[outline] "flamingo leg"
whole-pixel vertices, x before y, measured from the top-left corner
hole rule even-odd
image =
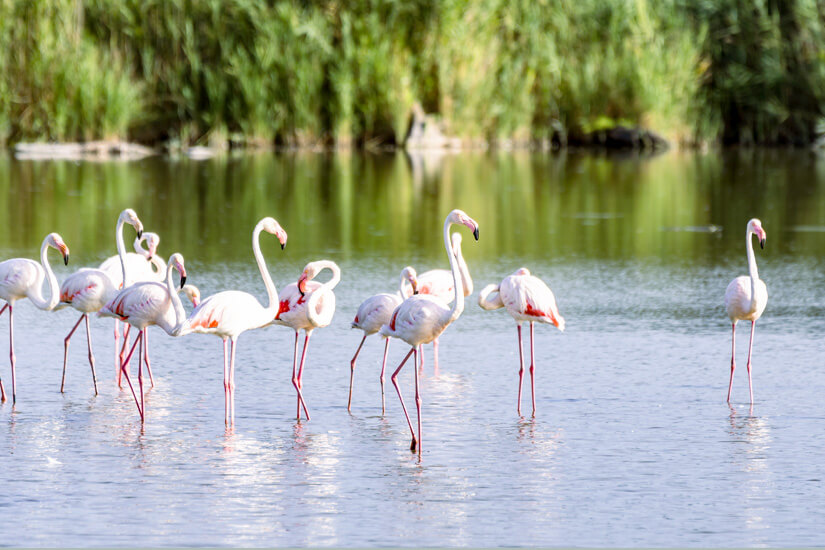
[[[417,354],[417,358],[415,362],[416,365],[419,365],[419,369],[421,374],[423,374],[424,370],[424,361],[425,361],[423,353],[419,353],[421,354]]]
[[[16,357],[14,351],[13,322],[13,306],[8,303],[9,311],[10,349],[10,360],[11,366],[12,388],[13,405],[16,404],[16,375],[15,371]]]
[[[520,322],[517,326],[518,336],[519,357],[520,361],[520,367],[518,372],[519,376],[518,396],[517,409],[517,413],[520,417],[521,415],[520,407],[521,403],[522,389],[523,384],[524,368],[524,356],[523,349],[522,330],[522,326]]]
[[[120,322],[116,318],[114,325],[114,351],[115,355],[116,375],[116,381],[119,387],[121,387],[121,371],[119,361],[120,363],[120,357],[118,349],[119,347],[119,339],[120,333],[119,328]]]
[[[534,337],[534,323],[530,321],[530,343],[531,361],[529,369],[531,380],[532,411],[532,415],[534,418],[536,414],[535,381],[534,371],[535,369],[535,360]]]
[[[415,396],[417,412],[418,432],[418,454],[421,455],[422,435],[422,424],[421,411],[422,399],[420,395],[419,382],[419,375],[418,371],[415,371]],[[423,345],[418,345],[418,353],[423,356]],[[411,450],[415,450],[415,446],[411,446]]]
[[[387,361],[388,351],[390,340],[389,338],[385,338],[385,347],[383,356],[382,365],[380,376],[381,391],[382,409],[382,415],[386,414],[385,413],[385,370]]]
[[[747,364],[748,379],[749,383],[750,400],[751,406],[753,403],[753,394],[751,374],[751,360],[753,340],[755,329],[755,321],[752,321],[752,325],[750,335],[749,348]]]
[[[120,352],[120,361],[121,365],[125,364],[127,369],[129,364],[129,359],[125,358],[126,354],[126,350],[128,345],[128,339],[131,327],[132,326],[126,323],[126,327],[123,332],[123,343]]]
[[[222,338],[223,346],[224,387],[225,399],[225,424],[229,426],[229,370],[227,350],[227,338]]]
[[[64,361],[62,378],[60,391],[64,394],[64,389],[66,372],[68,351],[70,340],[72,336],[79,326],[82,321],[87,317],[86,313],[82,313],[75,325],[64,339]]]
[[[146,365],[150,380],[150,387],[154,389],[154,382],[149,359],[148,344],[148,326],[147,329],[144,329],[144,347],[145,351],[144,356],[145,365]]]
[[[367,336],[366,331],[351,361],[351,373],[349,390],[348,407],[348,412],[351,412],[352,388],[353,388],[354,372],[356,364],[356,360],[361,350]]]
[[[85,320],[85,324],[87,336],[88,350],[88,355],[93,379],[93,383],[96,397],[98,394],[97,383],[96,379],[95,364],[94,356],[92,348],[92,343],[90,329],[90,325],[88,315],[84,314]]]
[[[235,409],[234,395],[235,387],[234,379],[235,363],[235,354],[237,341],[237,337],[231,339],[230,346],[231,344],[229,371],[229,384],[230,406],[230,421],[232,425],[234,425]]]
[[[736,321],[734,321],[732,325],[732,343],[731,362],[730,379],[728,393],[727,397],[727,401],[729,404],[731,394],[732,386],[732,382],[734,374],[735,368],[735,335]]]
[[[299,401],[299,405],[303,402],[303,398],[299,381],[297,373],[297,368],[298,342],[299,334],[296,330],[295,337],[293,360],[293,370],[292,381],[297,393]],[[300,414],[298,419],[300,420]],[[306,407],[305,410],[306,413]]]
[[[142,343],[144,340],[146,329],[139,330],[139,335],[137,340],[141,341],[141,344],[138,349],[138,383],[140,390],[140,401],[142,414],[141,417],[141,421],[145,422],[145,412],[144,389],[142,370],[142,356],[144,347]]]
[[[4,402],[7,400],[5,390],[3,386],[2,379],[0,376],[0,402]],[[0,316],[3,314],[8,307],[8,303],[6,303],[0,311]]]
[[[439,373],[438,349],[439,345],[439,339],[437,338],[433,341],[434,359],[434,376],[437,377]],[[422,349],[422,361],[423,359],[423,347]]]
[[[130,379],[128,369],[128,359],[130,359],[141,339],[141,334],[139,332],[129,353],[126,362],[121,362],[121,371],[127,382],[135,400],[142,422],[144,417],[142,408]]]
[[[298,420],[300,420],[300,409],[302,405],[307,420],[310,420],[310,416],[302,394],[300,390],[302,389],[302,377],[308,346],[308,342],[311,335],[311,331],[305,331],[305,340],[302,352],[299,368],[298,367],[297,383],[299,390],[298,413]]]
[[[404,402],[402,394],[397,382],[397,377],[400,371],[411,355],[415,354],[416,348],[412,347],[411,349],[391,376],[391,380],[398,394],[406,419],[412,435],[411,450],[415,450],[416,442],[416,436]],[[414,368],[417,362],[417,357],[414,361]]]

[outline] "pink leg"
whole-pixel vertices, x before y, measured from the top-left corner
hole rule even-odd
[[[387,361],[388,351],[390,340],[389,338],[385,338],[385,348],[383,356],[382,365],[380,376],[381,391],[382,409],[382,415],[386,414],[385,413],[385,370]]]
[[[128,341],[131,325],[127,324],[123,332],[123,343],[120,352],[120,361],[121,365],[125,364],[127,369],[129,365],[129,359],[125,358]]]
[[[736,321],[734,321],[732,325],[732,344],[731,365],[730,378],[728,394],[727,398],[727,402],[729,403],[731,394],[732,384],[735,368],[735,335]]]
[[[131,382],[127,366],[128,365],[128,361],[131,357],[139,343],[141,339],[141,334],[139,332],[132,346],[127,358],[127,361],[121,363],[121,368],[123,376],[125,377],[135,400],[142,422],[144,418],[142,407]]]
[[[434,376],[437,377],[439,373],[438,351],[439,343],[439,339],[437,338],[433,341],[434,359]],[[422,356],[422,362],[423,360],[423,347],[421,352]],[[419,436],[420,438],[420,433]]]
[[[145,351],[144,356],[145,365],[146,365],[150,380],[150,385],[153,389],[154,387],[153,377],[152,373],[149,359],[148,346],[148,326],[147,329],[144,329],[144,347]]]
[[[235,385],[234,380],[235,358],[235,353],[237,341],[237,338],[232,338],[230,344],[231,346],[229,372],[229,384],[230,406],[230,421],[232,425],[234,425],[235,407],[234,397]]]
[[[354,376],[354,372],[356,364],[356,360],[361,350],[367,336],[366,331],[351,361],[351,374],[349,391],[348,406],[348,412],[351,412],[351,406],[352,392]]]
[[[423,435],[422,428],[421,407],[422,403],[419,386],[419,375],[416,370],[415,377],[415,396],[417,412],[418,430],[418,454],[421,455],[422,439]],[[423,356],[423,345],[418,345],[418,353]],[[414,451],[414,448],[410,449]]]
[[[224,372],[224,381],[225,403],[225,424],[229,426],[229,402],[230,398],[229,393],[229,370],[227,350],[227,338],[222,339],[223,344]]]
[[[417,355],[417,359],[415,364],[419,365],[419,370],[422,375],[424,371],[424,361],[425,361],[423,353],[418,353]]]
[[[517,414],[521,417],[520,405],[521,401],[523,381],[524,371],[524,358],[523,349],[522,330],[522,326],[520,322],[517,326],[518,336],[518,342],[520,362],[520,367],[518,372],[519,376],[518,399],[517,410]]]
[[[119,387],[121,387],[121,371],[120,366],[119,343],[119,328],[120,322],[116,318],[114,325],[114,347],[116,370],[116,381]]]
[[[65,338],[64,341],[64,361],[62,378],[60,390],[63,394],[64,390],[66,371],[68,351],[70,340],[72,336],[81,323],[87,316],[84,312],[78,320],[74,326]],[[97,390],[96,393],[97,396]]]
[[[406,418],[412,435],[411,450],[415,450],[416,444],[416,436],[409,416],[399,387],[397,381],[397,376],[409,358],[416,352],[416,348],[414,346],[408,353],[395,371],[391,376],[391,380],[397,392]],[[417,363],[417,358],[414,359],[414,368]]]
[[[299,401],[299,407],[303,400],[301,389],[297,373],[297,369],[298,339],[299,335],[297,330],[295,334],[295,339],[293,361],[293,372],[292,381],[297,393]],[[300,421],[300,414],[299,419]]]
[[[16,376],[15,371],[16,357],[14,353],[13,321],[13,306],[9,303],[9,316],[10,338],[10,360],[11,366],[12,388],[13,404],[16,404]]]
[[[749,381],[750,403],[753,404],[753,395],[751,373],[751,359],[753,340],[755,328],[755,321],[752,321],[752,326],[750,336],[749,348],[747,364],[747,369]]]
[[[311,331],[305,331],[305,340],[303,348],[299,367],[297,377],[298,378],[297,383],[299,389],[298,412],[298,420],[300,420],[300,409],[302,405],[307,420],[310,420],[310,416],[302,394],[300,391],[302,388],[302,377],[308,346],[308,342],[311,335]]]
[[[0,402],[5,402],[7,399],[4,387],[3,386],[2,379],[0,376]],[[6,303],[0,311],[0,316],[3,314],[8,307],[8,303]]]
[[[531,379],[532,412],[532,416],[535,417],[536,413],[535,386],[535,378],[534,374],[535,366],[534,334],[534,323],[530,321],[530,333],[531,363],[529,368]]]
[[[143,370],[143,362],[142,358],[144,347],[146,328],[139,331],[139,337],[141,344],[138,349],[139,356],[138,361],[138,383],[140,390],[140,397],[141,409],[143,413],[142,418],[142,422],[145,421],[145,412],[144,389],[142,370]]]
[[[91,338],[90,327],[88,315],[84,315],[85,319],[85,323],[87,336],[88,350],[88,355],[92,373],[93,379],[93,383],[96,397],[98,394],[97,383],[96,378],[95,367],[94,354],[93,354]]]

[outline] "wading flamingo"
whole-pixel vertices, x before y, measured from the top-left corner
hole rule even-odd
[[[39,309],[48,311],[54,309],[58,302],[59,296],[59,288],[57,280],[48,262],[47,251],[49,247],[57,249],[63,256],[65,266],[69,260],[69,249],[58,233],[49,233],[42,242],[40,256],[40,263],[24,258],[9,259],[0,263],[0,298],[7,303],[0,310],[1,316],[8,307],[9,315],[9,340],[13,403],[16,403],[16,378],[15,367],[13,310],[14,304],[17,300],[28,298]],[[48,282],[50,297],[47,301],[42,295],[42,285],[45,278]],[[7,397],[0,377],[0,401],[5,402]]]
[[[454,299],[453,277],[450,270],[442,269],[433,269],[417,275],[411,266],[404,269],[412,270],[412,278],[417,281],[417,293],[437,297],[449,305]],[[464,297],[468,297],[473,291],[473,282],[461,250],[462,235],[456,231],[451,237],[452,247],[458,263],[458,268],[462,283]],[[439,366],[438,357],[439,341],[437,337],[433,342],[434,362],[434,371],[437,375]],[[407,298],[413,295],[413,289],[410,281],[409,285],[402,281],[402,297]],[[423,352],[421,360],[423,366]]]
[[[148,366],[148,356],[146,346],[145,333],[149,326],[156,325],[171,335],[176,335],[187,317],[180,299],[174,287],[172,273],[176,269],[180,275],[180,287],[185,290],[186,273],[183,256],[175,252],[170,258],[166,270],[166,284],[155,282],[139,282],[124,288],[108,303],[99,311],[98,316],[113,317],[125,322],[139,331],[126,359],[122,364],[121,369],[133,394],[142,422],[145,420],[144,392],[143,388],[142,371],[143,361]],[[139,401],[129,377],[127,365],[138,345],[138,380],[140,391]],[[196,291],[192,291],[190,286],[190,292],[186,292],[192,298]]]
[[[417,357],[422,345],[432,342],[454,321],[460,316],[464,308],[464,299],[462,283],[458,268],[458,263],[450,242],[449,228],[454,224],[462,224],[471,229],[476,240],[478,240],[479,232],[478,224],[461,210],[455,209],[445,219],[443,233],[444,243],[449,259],[453,279],[455,304],[450,309],[443,301],[431,296],[419,294],[406,299],[393,313],[390,323],[381,327],[380,331],[381,335],[399,338],[413,346],[390,378],[396,389],[412,435],[411,450],[415,450],[417,445],[419,454],[421,453],[421,407],[422,401],[420,396],[418,368],[414,368],[415,376],[415,392],[418,426],[418,438],[408,415],[397,380],[397,376],[410,356],[416,354],[415,361],[417,366]]]
[[[348,411],[351,411],[351,406],[354,372],[357,358],[367,337],[378,332],[381,326],[389,323],[393,312],[402,302],[402,297],[405,292],[405,283],[409,282],[413,294],[418,294],[417,287],[417,282],[414,269],[408,266],[401,271],[401,285],[400,292],[395,294],[381,293],[371,296],[361,303],[350,328],[358,328],[365,333],[351,361],[351,372],[348,403]],[[382,403],[382,414],[385,414],[385,405],[384,378],[389,342],[389,338],[383,337],[385,341],[384,351],[380,376]]]
[[[559,314],[553,291],[540,279],[531,275],[527,268],[521,268],[509,276],[504,278],[499,285],[489,284],[480,293],[478,303],[484,310],[492,310],[505,307],[517,324],[520,363],[517,413],[521,415],[520,409],[524,370],[524,359],[522,333],[522,322],[530,322],[530,350],[531,354],[530,367],[532,403],[532,416],[535,417],[536,409],[534,372],[535,368],[534,327],[535,322],[551,324],[563,332],[566,320]]]
[[[87,338],[88,357],[92,372],[95,394],[98,394],[88,314],[99,311],[105,304],[116,296],[119,287],[103,269],[82,268],[65,279],[60,287],[60,301],[56,309],[71,307],[80,312],[81,316],[64,340],[64,360],[61,393],[64,389],[69,342],[81,322],[85,321]],[[123,238],[123,226],[127,223],[135,228],[139,237],[142,233],[144,227],[133,209],[126,208],[119,216],[115,230],[116,243],[120,265],[119,281],[127,280],[127,273],[132,264],[125,261],[126,254]],[[117,356],[117,327],[115,337],[115,352]],[[141,256],[140,261],[146,261]]]
[[[310,416],[302,394],[302,375],[310,337],[314,329],[328,326],[331,322],[335,309],[335,296],[332,291],[340,280],[341,270],[335,262],[324,260],[307,263],[297,283],[291,283],[284,288],[279,295],[279,307],[274,323],[292,328],[295,332],[292,381],[298,396],[297,417],[299,421],[302,406],[308,421]],[[299,331],[304,329],[305,339],[301,355],[300,365],[296,371]],[[332,278],[324,284],[313,280],[324,268],[332,271]]]
[[[260,248],[259,237],[262,231],[275,235],[283,249],[287,241],[287,234],[274,218],[266,217],[259,221],[252,234],[252,246],[255,259],[265,286],[269,301],[268,307],[262,306],[255,297],[245,292],[237,291],[224,291],[211,296],[202,301],[180,328],[176,335],[194,333],[215,334],[223,340],[224,365],[225,424],[234,424],[234,387],[235,351],[239,335],[248,330],[264,327],[271,324],[278,311],[278,293],[267,268]],[[227,340],[231,341],[231,351],[227,355]]]
[[[766,241],[766,233],[759,219],[754,218],[748,221],[746,233],[746,249],[749,272],[749,276],[740,276],[732,280],[726,289],[725,298],[726,311],[732,323],[732,349],[730,379],[727,397],[727,401],[730,402],[732,383],[735,367],[735,335],[736,323],[740,320],[746,320],[751,321],[751,327],[747,365],[748,378],[751,404],[753,403],[753,395],[751,373],[751,357],[755,323],[761,316],[767,304],[768,296],[766,284],[759,277],[751,237],[754,233],[760,241],[760,245],[763,249]]]

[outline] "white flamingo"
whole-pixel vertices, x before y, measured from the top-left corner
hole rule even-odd
[[[295,332],[292,381],[298,396],[297,417],[299,421],[302,406],[308,421],[310,416],[302,394],[302,376],[309,340],[314,329],[328,326],[331,322],[335,309],[335,296],[332,291],[340,280],[341,275],[340,268],[333,261],[321,260],[308,263],[297,281],[286,286],[279,295],[279,309],[273,323],[292,328]],[[332,278],[323,284],[312,280],[324,269],[332,270]],[[296,371],[299,331],[305,331],[305,339],[301,355],[300,365]]]
[[[521,268],[509,276],[504,278],[499,285],[489,284],[480,293],[478,303],[484,310],[492,310],[504,307],[517,323],[519,354],[520,360],[517,414],[521,415],[520,409],[524,370],[524,358],[522,334],[522,322],[530,322],[530,344],[531,358],[529,370],[531,378],[532,416],[536,414],[535,387],[535,374],[534,322],[552,324],[563,332],[566,320],[559,314],[554,294],[542,280],[530,274],[528,268]]]
[[[58,233],[49,233],[42,242],[40,254],[40,263],[26,258],[16,258],[0,262],[0,298],[7,303],[0,310],[0,317],[8,308],[9,314],[9,340],[13,403],[16,403],[16,378],[15,367],[13,310],[15,301],[28,297],[36,307],[42,310],[53,310],[57,304],[59,297],[59,285],[47,259],[47,251],[49,247],[57,249],[63,256],[66,266],[69,259],[69,250]],[[50,291],[50,297],[47,301],[42,295],[42,285],[46,278]],[[0,377],[0,401],[6,402],[6,394]]]
[[[183,323],[176,335],[195,333],[214,334],[223,340],[224,365],[225,424],[234,423],[234,389],[235,351],[238,337],[245,331],[260,328],[271,324],[279,309],[278,294],[268,270],[260,248],[259,237],[262,231],[275,235],[283,249],[287,241],[287,234],[274,218],[266,217],[259,221],[253,230],[252,239],[253,253],[267,292],[269,303],[265,308],[253,295],[239,291],[224,291],[206,298]],[[227,339],[232,343],[228,360],[227,347]]]
[[[414,269],[408,266],[401,271],[401,287],[399,293],[392,294],[386,293],[375,294],[362,302],[350,327],[357,328],[364,332],[362,339],[351,361],[351,372],[348,403],[348,411],[351,411],[351,405],[354,374],[357,358],[367,337],[378,332],[382,326],[389,323],[393,312],[402,302],[402,297],[405,292],[405,283],[409,283],[413,294],[418,294],[417,287],[417,282]],[[380,377],[382,404],[382,414],[385,414],[385,394],[384,390],[385,372],[389,343],[389,338],[383,336],[385,343]]]
[[[740,320],[746,320],[751,321],[751,327],[747,365],[748,378],[751,404],[753,403],[753,395],[751,373],[751,360],[755,323],[761,316],[767,304],[768,296],[766,284],[759,277],[751,237],[754,233],[760,241],[760,245],[763,249],[766,241],[766,233],[759,219],[754,218],[748,221],[746,233],[746,248],[749,276],[740,276],[732,280],[726,289],[725,298],[726,311],[732,323],[732,349],[730,378],[727,401],[730,402],[732,383],[735,367],[735,335],[736,323]]]
[[[473,234],[477,241],[479,234],[478,224],[463,211],[455,209],[445,219],[443,233],[444,243],[449,259],[453,279],[455,304],[450,308],[440,299],[420,294],[409,297],[394,311],[389,324],[382,326],[380,330],[381,335],[399,338],[413,346],[391,377],[399,397],[412,435],[411,450],[415,450],[417,445],[419,454],[421,453],[421,407],[422,401],[420,396],[418,368],[414,368],[416,404],[418,421],[418,439],[408,414],[397,381],[397,376],[411,355],[416,354],[415,362],[417,365],[417,355],[422,345],[433,341],[453,322],[460,316],[464,308],[464,299],[462,283],[458,268],[458,263],[450,242],[449,230],[452,224],[462,224],[473,230]]]

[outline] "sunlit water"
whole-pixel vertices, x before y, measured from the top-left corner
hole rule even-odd
[[[0,545],[98,546],[263,545],[407,546],[424,545],[743,546],[821,544],[823,491],[825,306],[825,162],[807,155],[756,152],[721,156],[671,154],[651,159],[566,156],[472,154],[425,161],[397,156],[252,156],[203,162],[162,159],[130,164],[20,163],[0,157],[0,251],[3,257],[36,256],[44,234],[56,229],[72,248],[72,264],[55,268],[59,277],[115,253],[112,234],[118,211],[134,206],[148,229],[161,233],[161,253],[183,252],[191,281],[206,295],[231,287],[266,297],[250,249],[250,231],[259,217],[273,214],[290,234],[286,251],[264,234],[263,250],[278,288],[296,279],[307,260],[335,259],[343,270],[334,322],[312,336],[303,383],[313,420],[298,422],[291,373],[293,333],[281,326],[245,333],[238,342],[235,432],[223,429],[222,347],[218,338],[198,334],[175,340],[152,328],[150,338],[156,387],[147,392],[147,422],[142,429],[130,392],[115,388],[111,320],[92,320],[101,395],[94,397],[82,331],[72,341],[66,394],[59,394],[63,338],[77,318],[72,309],[48,314],[20,301],[15,311],[19,403],[0,405]],[[360,301],[375,292],[394,289],[402,266],[447,267],[440,231],[443,218],[453,206],[465,209],[482,227],[478,244],[465,234],[464,251],[477,287],[462,316],[441,338],[441,372],[435,377],[429,347],[423,379],[423,456],[410,453],[408,428],[389,380],[386,415],[380,415],[380,340],[371,336],[358,362],[352,416],[346,410],[349,361],[362,335],[348,326]],[[476,304],[478,290],[525,264],[553,287],[568,328],[536,327],[537,418],[516,415],[518,353],[515,324],[505,311],[484,312]],[[745,272],[744,231],[748,217],[760,216],[769,236],[766,249],[756,254],[771,300],[755,334],[753,375],[756,403],[749,409],[745,365],[748,327],[742,323],[732,406],[726,404],[731,331],[721,303],[728,280]],[[5,315],[0,320],[0,374],[10,392]],[[413,406],[411,366],[400,375],[408,406]],[[409,347],[393,341],[389,364],[394,369]],[[528,376],[522,409],[530,415]]]

